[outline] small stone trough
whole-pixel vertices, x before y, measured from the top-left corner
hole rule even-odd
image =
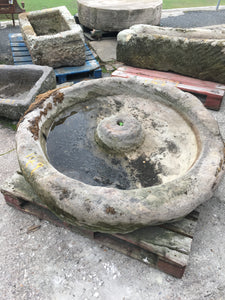
[[[170,71],[204,80],[213,81],[225,84],[225,28],[216,26],[209,28],[195,28],[189,29],[160,27],[144,25],[135,25],[129,29],[120,32],[117,37],[118,42],[117,47],[117,60],[131,66],[162,71]]]
[[[133,25],[138,24],[145,24],[158,25],[160,24],[162,4],[162,0],[142,0],[138,1],[134,0],[101,0],[97,1],[93,0],[77,0],[78,8],[78,12],[79,22],[86,27],[91,29],[95,29],[108,32],[117,32],[128,28]]]
[[[65,6],[52,8],[19,14],[19,21],[22,34],[25,42],[28,48],[34,64],[50,66],[54,68],[64,66],[79,66],[85,64],[85,49],[83,33],[80,26],[76,24],[73,17]]]
[[[56,87],[56,80],[54,71],[52,68],[44,66],[28,65],[15,66],[5,65],[0,65],[0,116],[6,117],[10,119],[17,120],[21,117],[35,99],[38,94],[43,93],[47,91]]]
[[[60,90],[54,90],[40,96],[20,122],[16,137],[18,158],[22,174],[41,201],[46,206],[63,221],[75,225],[94,231],[114,233],[127,233],[146,226],[159,224],[176,220],[188,214],[213,195],[213,191],[223,174],[224,156],[224,145],[216,122],[196,97],[172,87],[158,87],[139,79],[104,78],[80,83]]]

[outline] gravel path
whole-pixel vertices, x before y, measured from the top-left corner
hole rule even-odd
[[[185,11],[180,15],[170,16],[166,18],[162,18],[161,21],[160,25],[166,27],[179,27],[183,28],[198,27],[208,26],[215,25],[224,24],[225,22],[225,9],[217,11],[213,10],[191,11]]]

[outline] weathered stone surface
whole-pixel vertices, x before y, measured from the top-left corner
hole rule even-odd
[[[104,147],[108,148],[108,150],[122,152],[134,150],[142,144],[144,140],[145,135],[140,122],[135,118],[131,115],[123,114],[119,114],[110,116],[105,118],[98,124],[96,132],[97,138],[98,143]]]
[[[128,65],[142,68],[146,68],[167,71],[171,71],[205,80],[220,82],[225,84],[225,31],[224,27],[207,29],[197,28],[190,29],[168,28],[163,28],[154,26],[142,25],[138,25],[123,31],[118,34],[117,56],[118,60]]]
[[[57,215],[68,222],[97,231],[110,232],[128,232],[147,225],[161,223],[179,218],[186,215],[200,204],[210,198],[216,185],[221,177],[224,163],[224,145],[215,120],[196,97],[172,87],[161,87],[147,83],[143,80],[112,78],[105,78],[92,81],[82,82],[70,87],[55,91],[51,95],[47,93],[45,102],[43,95],[40,101],[32,106],[19,125],[16,138],[18,159],[24,178],[30,183],[34,190],[44,203]],[[135,151],[128,153],[128,158],[133,155],[143,154],[145,159],[141,162],[146,168],[149,160],[154,159],[161,164],[161,182],[157,185],[124,190],[113,187],[91,185],[64,175],[58,171],[50,164],[46,155],[46,139],[54,119],[59,117],[66,109],[79,106],[92,112],[88,100],[100,105],[104,104],[102,112],[98,117],[98,122],[108,115],[110,106],[119,113],[129,112],[137,119],[142,122],[145,132],[145,139],[142,145]]]
[[[44,66],[28,65],[13,66],[9,65],[1,65],[0,70],[0,115],[11,119],[18,120],[24,113],[30,105],[35,99],[38,94],[43,93],[56,87],[56,80],[54,71],[52,68]]]
[[[32,57],[33,64],[44,65],[53,67],[68,66],[77,66],[85,64],[85,50],[83,33],[80,26],[76,24],[73,17],[64,5],[63,7],[58,7],[47,9],[20,14],[19,17],[20,26],[23,37],[26,44]]]
[[[161,17],[162,0],[143,0],[139,1],[133,0],[111,0],[113,1],[105,0],[96,1],[94,0],[77,0],[78,8],[78,14],[80,23],[87,27],[91,29],[96,29],[104,31],[115,32],[123,30],[128,28],[133,25],[138,24],[144,24],[159,25]]]

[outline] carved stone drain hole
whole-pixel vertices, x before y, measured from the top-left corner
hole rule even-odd
[[[117,123],[118,126],[124,126],[125,125],[123,120],[118,120]]]

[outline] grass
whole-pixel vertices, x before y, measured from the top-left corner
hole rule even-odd
[[[77,4],[76,0],[36,0],[23,0],[25,4],[25,7],[26,11],[41,10],[39,9],[50,8],[60,6],[66,6],[73,16],[77,11]],[[17,0],[18,2],[19,4],[21,0]]]
[[[66,6],[73,16],[77,11],[77,1],[75,0],[32,0],[17,0],[18,3],[21,7],[21,2],[23,1],[25,4],[25,8],[26,12],[31,11],[40,10],[42,9],[55,7],[62,6]],[[0,15],[0,20],[11,20],[11,15],[7,14],[9,15]],[[15,18],[17,19],[17,17],[15,14]]]
[[[38,10],[60,6],[61,6],[65,5],[71,13],[73,15],[78,12],[77,11],[77,1],[75,0],[23,0],[24,1],[25,5],[26,12],[31,11]],[[218,2],[218,0],[185,0],[179,1],[181,0],[163,0],[163,9],[184,8],[193,7],[216,6]],[[11,20],[11,15],[0,15],[0,20],[4,20],[9,19]],[[220,6],[221,5],[225,5],[225,0],[221,0]],[[17,0],[20,6],[22,0],[18,0]],[[17,18],[17,16],[14,17]]]
[[[11,130],[16,131],[17,125],[13,121],[3,117],[0,117],[0,125],[1,125],[6,128],[13,129]]]
[[[72,15],[74,15],[77,11],[77,1],[75,0],[24,0],[25,6],[26,11],[31,11],[54,7],[61,6],[65,5],[68,8]],[[212,6],[216,6],[218,1],[219,0],[181,0],[183,1],[177,0],[163,0],[163,9],[182,8],[187,7],[195,7]],[[225,0],[221,0],[220,6],[221,5],[225,5]],[[0,19],[5,19],[5,15],[0,15]],[[23,1],[21,0],[17,0],[19,4]]]
[[[76,0],[47,0],[49,1],[43,0],[24,0],[26,10],[29,11],[47,8],[59,6],[64,5],[69,9],[72,14],[75,14],[77,11],[77,7]],[[167,0],[163,0],[163,8],[166,9],[192,7],[216,6],[218,1],[219,0]],[[220,4],[221,5],[225,5],[225,0],[222,0]]]

